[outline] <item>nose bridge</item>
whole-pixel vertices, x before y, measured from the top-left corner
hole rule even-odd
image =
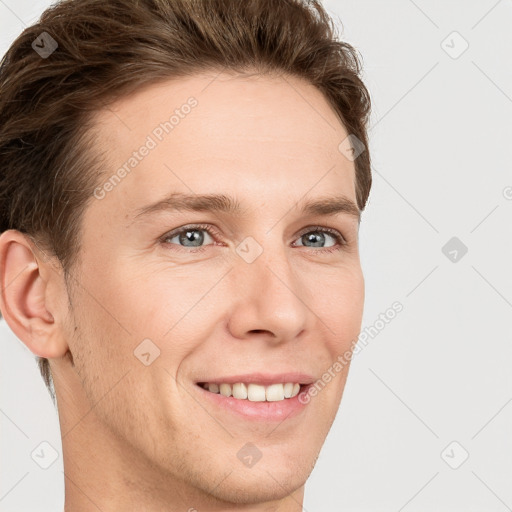
[[[233,273],[233,282],[236,289],[236,305],[232,312],[230,323],[233,334],[241,338],[246,337],[252,331],[266,331],[272,333],[277,340],[291,339],[298,335],[305,327],[308,319],[309,311],[301,294],[301,288],[300,277],[293,269],[290,263],[287,248],[281,243],[276,243],[272,236],[267,236],[265,244],[260,244],[253,239],[246,240],[246,246],[243,241],[237,250],[238,256]],[[259,252],[255,259],[251,258]],[[252,252],[252,257],[246,256]]]

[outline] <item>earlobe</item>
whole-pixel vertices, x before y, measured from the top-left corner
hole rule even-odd
[[[59,325],[55,319],[57,311],[52,312],[52,307],[49,298],[49,279],[60,277],[45,267],[46,263],[39,261],[27,236],[16,230],[6,230],[0,237],[0,308],[7,323],[14,333],[27,347],[33,354],[46,358],[57,358],[63,356],[68,349]]]

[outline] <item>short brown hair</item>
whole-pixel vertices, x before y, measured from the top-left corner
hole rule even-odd
[[[274,72],[301,77],[321,91],[348,131],[368,147],[366,126],[370,110],[370,96],[360,77],[359,53],[349,44],[338,40],[334,23],[318,0],[64,0],[46,10],[37,23],[25,29],[8,50],[0,65],[0,232],[13,228],[26,234],[60,261],[66,278],[78,259],[80,246],[80,220],[101,178],[101,155],[92,152],[95,143],[92,115],[119,98],[152,83],[209,70]],[[361,211],[365,207],[372,183],[369,151],[365,150],[355,159],[357,203]],[[37,358],[41,373],[53,399],[51,372],[48,359]],[[59,45],[50,55],[40,55],[33,45],[50,47],[48,35]]]

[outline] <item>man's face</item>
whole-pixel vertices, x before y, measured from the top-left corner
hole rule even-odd
[[[310,384],[318,380],[351,345],[360,331],[365,287],[358,255],[358,218],[345,207],[335,214],[300,212],[303,204],[336,197],[356,204],[354,163],[337,149],[348,134],[318,89],[295,78],[246,78],[223,74],[198,76],[151,86],[99,113],[97,127],[101,149],[107,149],[109,163],[83,218],[79,285],[73,285],[71,321],[64,331],[75,366],[66,368],[66,359],[51,361],[60,375],[55,386],[75,379],[82,387],[72,403],[59,404],[65,422],[67,408],[93,412],[63,441],[71,443],[80,430],[129,457],[131,477],[142,467],[140,478],[156,488],[172,481],[225,500],[255,502],[281,498],[304,484],[335,417],[344,389],[348,365],[304,406],[298,396],[282,399],[282,393],[293,386],[263,388],[258,384]],[[240,211],[175,209],[147,207],[173,195],[223,195],[238,203]],[[275,400],[261,402],[213,393],[219,384],[248,383],[250,398],[269,397]],[[176,125],[168,133],[160,126],[178,109]],[[138,154],[117,178],[104,185],[132,157],[135,150]],[[243,396],[245,387],[237,384],[236,395]],[[204,383],[215,384],[209,392]],[[146,143],[149,151],[138,151]]]

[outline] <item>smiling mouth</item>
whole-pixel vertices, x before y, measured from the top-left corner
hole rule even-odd
[[[285,401],[298,395],[304,389],[308,386],[293,382],[281,383],[266,385],[254,383],[215,383],[199,382],[198,385],[204,389],[212,393],[221,395],[227,398],[232,397],[239,400],[245,400],[253,402],[274,402]]]

